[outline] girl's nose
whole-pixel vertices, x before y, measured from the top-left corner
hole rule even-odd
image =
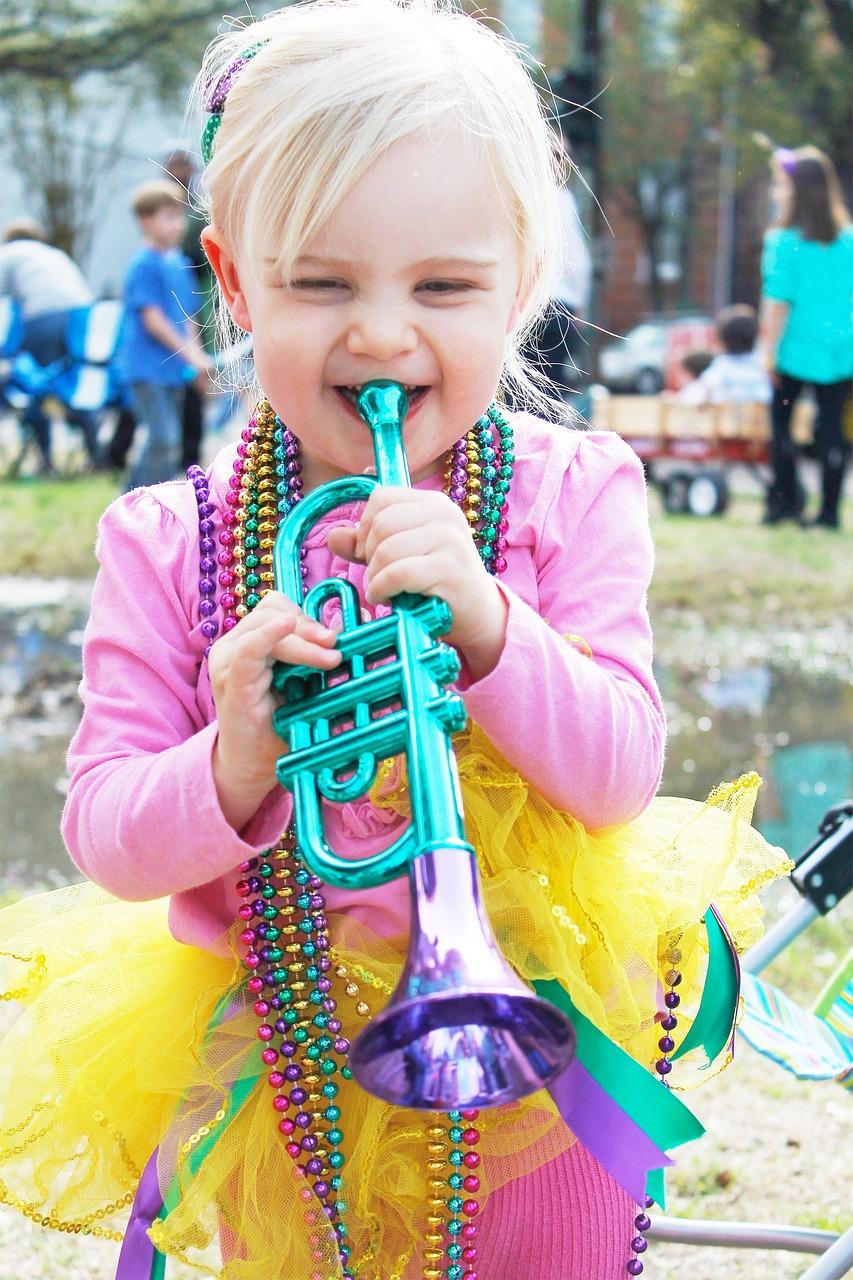
[[[417,333],[404,308],[361,306],[352,321],[347,334],[347,348],[350,354],[364,356],[383,361],[414,351],[419,343]]]

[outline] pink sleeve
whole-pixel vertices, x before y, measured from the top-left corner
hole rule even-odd
[[[72,859],[87,876],[119,897],[138,901],[177,893],[210,882],[273,843],[289,820],[290,796],[276,788],[239,836],[227,823],[220,809],[212,773],[212,752],[217,730],[199,703],[199,673],[205,641],[198,629],[199,618],[189,615],[195,600],[189,588],[198,577],[197,553],[179,516],[146,491],[137,490],[114,503],[101,520],[97,550],[100,563],[83,649],[82,721],[69,750],[70,785],[61,828]]]
[[[463,691],[467,709],[506,758],[555,805],[571,813],[591,829],[632,819],[647,805],[659,785],[666,725],[652,670],[652,639],[645,597],[654,562],[642,468],[632,451],[621,440],[592,434],[582,437],[547,504],[543,501],[534,553],[539,601],[526,602],[509,586],[502,586],[510,606],[505,647],[496,669]],[[580,637],[581,647],[565,639],[567,635]],[[581,649],[584,643],[592,652],[592,659]]]

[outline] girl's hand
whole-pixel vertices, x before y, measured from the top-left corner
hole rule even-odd
[[[230,826],[240,832],[275,783],[275,763],[287,748],[271,727],[276,702],[272,687],[272,665],[276,661],[307,665],[328,671],[340,663],[340,652],[334,648],[336,633],[309,618],[282,593],[270,592],[236,627],[222,635],[212,647],[209,657],[209,672],[217,712],[218,736],[213,755],[213,772],[221,807]]]
[[[370,603],[386,602],[403,591],[437,596],[447,602],[454,616],[448,639],[463,655],[473,681],[483,677],[496,666],[504,645],[508,607],[504,597],[482,563],[463,512],[444,494],[382,485],[372,492],[356,529],[338,527],[329,531],[328,546],[335,555],[366,564],[365,594]]]

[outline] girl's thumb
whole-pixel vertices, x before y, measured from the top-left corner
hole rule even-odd
[[[327,544],[330,551],[337,556],[351,562],[357,562],[361,559],[355,554],[357,529],[345,526],[336,526],[329,530],[327,537]]]

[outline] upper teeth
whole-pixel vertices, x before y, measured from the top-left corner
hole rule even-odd
[[[364,384],[346,386],[344,389],[355,395],[359,394]],[[409,395],[419,389],[417,385],[412,384],[410,385],[404,385],[404,389]]]

